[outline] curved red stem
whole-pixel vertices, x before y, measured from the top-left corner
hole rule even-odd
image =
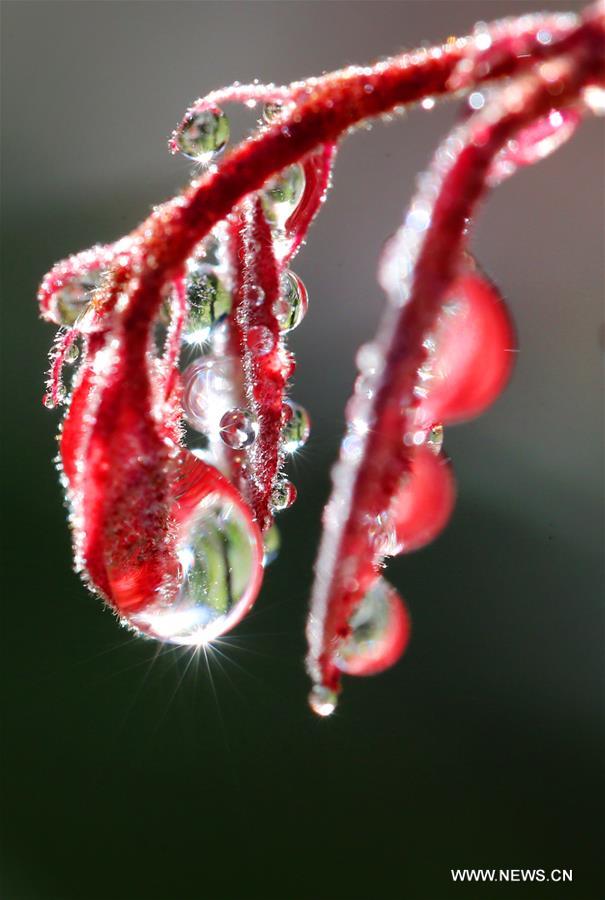
[[[574,17],[555,15],[508,20],[483,27],[469,38],[449,39],[444,46],[412,52],[366,67],[353,67],[289,86],[234,86],[199,100],[184,118],[222,102],[282,102],[284,108],[273,124],[262,127],[180,195],[157,208],[130,236],[109,247],[98,247],[58,264],[45,279],[38,294],[43,317],[56,321],[58,293],[72,280],[94,270],[105,273],[74,333],[83,334],[84,355],[61,437],[62,464],[71,506],[77,564],[94,587],[121,612],[143,608],[159,596],[172,597],[177,588],[176,550],[182,501],[173,490],[189,463],[181,448],[179,373],[180,340],[187,313],[183,272],[200,244],[219,223],[227,221],[235,302],[229,318],[231,347],[239,361],[245,396],[259,422],[259,438],[244,467],[233,454],[233,474],[238,490],[255,513],[254,540],[258,552],[258,529],[271,523],[271,490],[280,467],[284,395],[293,364],[282,343],[274,308],[283,266],[298,249],[327,191],[337,140],[360,122],[421,101],[513,75],[511,84],[463,127],[464,144],[444,148],[449,163],[440,169],[438,199],[430,202],[430,227],[417,227],[427,209],[412,210],[412,223],[391,249],[409,255],[414,275],[402,297],[401,260],[389,259],[383,278],[394,305],[380,335],[385,357],[380,383],[364,407],[367,429],[354,464],[339,474],[346,487],[336,495],[338,528],[329,524],[321,553],[309,637],[309,667],[315,681],[332,689],[339,681],[333,658],[336,643],[350,632],[350,617],[377,575],[381,558],[367,521],[387,516],[414,459],[414,441],[405,443],[417,409],[418,372],[428,355],[424,343],[441,314],[444,295],[460,269],[467,220],[486,187],[492,162],[509,138],[556,106],[576,101],[583,86],[603,82],[604,14],[598,3],[578,23]],[[301,203],[286,223],[280,249],[266,221],[258,192],[268,180],[294,163],[301,163],[307,179]],[[174,310],[163,359],[153,353],[153,329],[168,284],[174,292]],[[235,488],[207,474],[198,481],[231,502]],[[54,361],[52,390],[55,396],[66,346],[75,338],[68,334]],[[270,342],[262,353],[252,351],[260,333]],[[405,245],[411,230],[424,233],[411,249]],[[252,599],[261,580],[256,570]],[[255,304],[252,287],[263,294]]]

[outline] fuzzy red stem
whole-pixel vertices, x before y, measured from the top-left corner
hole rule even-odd
[[[548,112],[556,97],[556,103],[563,106],[577,97],[581,88],[594,78],[602,64],[598,53],[581,51],[566,59],[553,84],[546,70],[537,76],[529,75],[523,87],[517,82],[508,90],[503,111],[493,124],[484,116],[481,131],[477,128],[445,178],[433,211],[432,221],[415,267],[412,294],[399,319],[388,353],[384,374],[373,409],[371,428],[353,487],[350,510],[331,568],[331,581],[318,584],[317,591],[329,600],[318,638],[317,614],[310,634],[311,648],[308,663],[312,676],[327,687],[337,689],[340,675],[333,658],[338,641],[349,632],[349,617],[378,575],[377,560],[367,523],[388,510],[405,474],[409,472],[415,449],[404,442],[402,436],[413,429],[413,417],[418,401],[413,397],[419,370],[427,355],[423,342],[439,315],[445,292],[455,277],[464,244],[467,223],[486,188],[486,178],[490,164],[501,147],[524,126]],[[513,97],[513,91],[521,92],[520,97]]]
[[[598,78],[594,62],[603,50],[603,15],[594,8],[578,27],[554,17],[534,18],[513,34],[494,34],[493,55],[478,53],[473,39],[452,39],[442,48],[417,51],[362,69],[350,69],[274,91],[290,101],[279,120],[228,154],[219,167],[191,186],[183,195],[155,209],[151,216],[123,243],[91,251],[88,267],[111,264],[105,284],[95,297],[87,354],[64,427],[60,449],[73,507],[79,564],[86,568],[93,584],[111,600],[113,582],[132,571],[135,588],[121,606],[143,607],[161,589],[169,594],[174,580],[175,500],[171,485],[179,470],[176,385],[177,337],[185,312],[176,320],[167,351],[168,372],[161,397],[153,378],[150,360],[151,331],[167,282],[181,279],[184,264],[207,233],[272,176],[300,159],[307,169],[317,157],[317,179],[301,220],[289,223],[295,230],[287,258],[295,251],[319,205],[327,182],[334,145],[340,136],[359,122],[432,96],[450,93],[461,77],[466,86],[520,72],[542,60],[568,51],[593,64],[590,77]],[[393,377],[393,390],[404,396],[413,387],[413,371],[422,359],[419,339],[438,310],[438,300],[449,282],[460,243],[460,217],[481,193],[486,160],[516,127],[512,121],[489,134],[485,145],[464,156],[464,176],[448,188],[459,194],[458,204],[436,210],[427,250],[420,261],[407,321],[408,334],[391,351],[386,369]],[[256,511],[260,522],[268,523],[267,488],[277,469],[280,419],[286,372],[273,379],[270,356],[265,367],[255,365],[250,382],[262,381],[267,391],[256,400],[262,413],[258,471],[262,474],[264,496]],[[410,462],[405,452],[394,450],[394,431],[406,423],[392,411],[386,386],[379,396],[376,419],[386,438],[367,467],[385,481],[384,497],[392,496],[396,483]],[[265,285],[268,302],[255,313],[275,337],[277,325],[269,301],[277,295],[278,267],[273,256],[260,203],[256,200],[253,229],[266,261],[254,260],[254,277]],[[39,296],[44,314],[48,315],[52,296],[70,270],[64,265],[48,275]],[[352,600],[338,601],[330,613],[328,634],[336,633]],[[358,485],[354,503],[370,509],[379,504]],[[552,42],[545,47],[536,36],[542,22],[552,30]],[[334,680],[326,659],[322,655],[325,679]],[[556,103],[574,95],[567,85]],[[583,78],[589,80],[589,64],[585,62]],[[534,114],[543,107],[532,101]],[[350,541],[359,541],[353,528]]]

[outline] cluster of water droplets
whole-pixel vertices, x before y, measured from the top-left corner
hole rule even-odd
[[[185,356],[197,351],[200,355],[185,368],[182,376],[184,413],[189,426],[205,439],[207,445],[215,445],[218,439],[231,450],[246,450],[252,446],[258,434],[258,424],[254,412],[242,405],[242,393],[238,378],[238,361],[228,354],[229,343],[227,318],[231,308],[231,294],[226,276],[205,260],[194,264],[187,278],[187,294],[189,302],[189,315],[183,338],[186,347]],[[308,304],[306,289],[297,275],[287,269],[282,276],[282,290],[274,311],[284,334],[296,327],[302,320]],[[292,453],[304,446],[309,434],[309,417],[299,404],[288,402],[284,406],[283,451]],[[263,356],[272,351],[274,344],[273,333],[262,325],[248,329],[247,347],[255,356]],[[283,501],[277,505],[283,508]]]
[[[244,474],[248,471],[259,433],[258,415],[244,387],[245,365],[233,356],[230,338],[230,314],[232,310],[233,277],[224,226],[217,226],[187,265],[186,286],[188,314],[183,336],[185,365],[182,374],[182,407],[189,430],[189,443],[196,455],[218,468],[229,477],[234,462]],[[271,229],[276,250],[284,243],[286,223],[299,204],[305,189],[304,168],[297,163],[275,176],[259,192],[265,215]],[[229,132],[228,122],[223,112],[215,107],[188,115],[175,138],[176,147],[188,157],[206,162],[224,148]],[[280,275],[280,291],[272,310],[277,320],[281,340],[302,322],[308,307],[307,291],[300,277],[285,267]],[[279,461],[301,449],[308,439],[310,430],[309,416],[302,406],[288,399],[284,404]],[[271,330],[262,324],[246,328],[246,348],[253,357],[260,358],[274,351],[275,339]],[[274,513],[287,509],[296,499],[296,488],[281,471],[275,482],[271,496],[271,506]],[[275,558],[280,543],[277,530],[274,525],[265,536],[265,565]],[[283,106],[277,102],[263,107],[263,119],[268,124],[282,114]],[[250,286],[250,303],[264,303],[264,294],[258,286]]]
[[[230,476],[234,458],[245,471],[247,457],[258,438],[259,424],[245,397],[240,362],[231,355],[229,318],[232,308],[233,289],[225,223],[220,223],[196,249],[186,266],[185,281],[187,312],[182,331],[181,363],[182,407],[188,430],[186,440],[194,455]],[[157,639],[183,645],[204,645],[232,627],[248,609],[259,567],[268,565],[276,558],[280,543],[278,530],[274,525],[264,534],[260,555],[257,548],[258,529],[238,505],[215,494],[201,501],[185,522],[177,524],[178,587],[124,621],[136,631]],[[64,351],[63,342],[70,331],[86,333],[93,300],[114,257],[99,264],[91,256],[91,268],[80,267],[57,282],[46,315],[60,326],[55,353],[62,353],[62,367],[74,369],[81,352],[76,339]],[[208,165],[226,146],[230,132],[228,119],[220,109],[214,108],[190,115],[176,139],[179,150],[198,163]],[[263,207],[277,245],[284,240],[286,222],[299,203],[305,188],[304,169],[296,164],[273,178],[261,191]],[[282,336],[300,325],[308,306],[307,291],[301,279],[289,269],[282,269],[280,292],[273,309]],[[309,438],[309,416],[301,406],[289,400],[284,403],[281,457],[297,452]],[[180,308],[176,291],[168,284],[157,322],[149,365],[157,372]],[[274,513],[286,509],[295,501],[296,488],[282,473],[274,484],[271,502]],[[249,352],[261,357],[274,349],[274,337],[270,330],[261,326],[248,329],[247,338]],[[57,402],[68,400],[69,375],[55,392]],[[49,391],[47,405],[56,405]],[[257,303],[264,300],[258,289]]]

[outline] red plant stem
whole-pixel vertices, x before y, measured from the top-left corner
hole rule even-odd
[[[598,77],[594,60],[601,58],[603,47],[603,15],[595,6],[579,26],[553,16],[528,20],[520,29],[502,25],[494,27],[495,58],[477,48],[474,38],[452,39],[442,48],[416,51],[366,68],[349,69],[291,86],[286,111],[272,127],[264,129],[229,153],[220,165],[178,197],[159,207],[120,247],[105,284],[93,302],[103,332],[90,335],[87,356],[65,423],[61,445],[64,469],[70,488],[79,558],[95,586],[110,598],[112,572],[133,572],[150,599],[160,590],[170,591],[174,543],[171,483],[178,471],[174,379],[162,382],[169,396],[159,396],[149,358],[152,328],[167,282],[180,279],[184,265],[198,243],[248,195],[259,189],[273,174],[325,147],[318,178],[328,179],[331,150],[340,136],[364,119],[386,113],[422,99],[452,92],[453,77],[463,77],[467,85],[518,73],[542,60],[566,51],[593,61],[593,78]],[[388,360],[393,372],[402,353],[414,358],[412,335],[421,333],[438,306],[419,297],[418,320],[410,322],[410,336]],[[445,265],[431,273],[427,262],[427,277],[440,292],[450,272]],[[267,397],[272,423],[265,433],[275,440],[277,402]],[[41,293],[42,307],[55,286],[52,271]],[[536,34],[542,26],[552,31],[552,43],[543,46]],[[385,405],[383,424],[387,435],[396,422]],[[394,483],[402,461],[394,460],[392,474],[383,458],[389,482]],[[463,201],[479,192],[478,182],[473,180],[469,194],[462,178]],[[308,220],[297,223],[299,241],[315,210],[310,204]],[[396,386],[403,392],[409,387],[405,367]],[[145,603],[145,592],[138,589],[131,594],[137,604]],[[170,342],[168,360],[176,364],[176,349]],[[435,251],[450,250],[434,237]],[[425,280],[421,265],[415,289]],[[274,473],[275,448],[268,468]],[[276,270],[268,278],[273,292]],[[116,312],[112,320],[103,322],[108,312]],[[566,94],[557,97],[557,103],[564,102]],[[317,206],[323,192],[314,195]]]
[[[186,260],[196,244],[204,238],[216,223],[224,219],[244,196],[260,188],[270,176],[295,162],[320,145],[334,143],[347,130],[363,120],[448,92],[450,78],[461,60],[467,57],[473,39],[462,39],[435,51],[421,50],[362,69],[342,70],[308,82],[302,95],[308,97],[270,130],[252,138],[227,155],[218,170],[205,177],[176,203],[170,203],[158,208],[140,228],[146,239],[145,244],[154,259],[154,269],[145,273],[140,289],[133,297],[124,320],[125,330],[136,330],[139,322],[150,319],[156,311],[158,299],[154,296],[157,283],[169,278],[172,270]],[[576,46],[602,47],[603,23],[596,18],[588,20],[559,41],[543,47],[535,38],[536,24],[530,28],[528,38],[533,34],[532,55],[522,60],[512,53],[499,59],[495,76],[488,65],[476,79],[475,84],[521,70],[542,57],[546,58]]]
[[[336,153],[336,144],[329,144],[308,155],[303,162],[303,167],[305,175],[305,190],[297,207],[286,223],[286,236],[289,241],[289,245],[283,259],[285,264],[295,255],[304,239],[312,222],[320,207],[326,195],[329,185],[332,167]]]
[[[69,352],[77,337],[77,333],[73,328],[68,331],[58,331],[56,341],[51,356],[52,362],[45,397],[45,402],[56,406],[60,401],[62,371],[67,359]]]
[[[348,515],[336,549],[325,545],[320,561],[311,628],[308,666],[313,679],[331,689],[337,690],[340,674],[333,660],[337,642],[349,632],[348,620],[378,574],[378,563],[367,523],[388,511],[410,466],[415,449],[404,442],[402,436],[413,429],[413,419],[418,400],[413,397],[419,369],[428,354],[423,344],[439,314],[446,290],[455,278],[464,243],[467,224],[486,188],[486,176],[496,154],[520,129],[551,110],[554,101],[559,107],[576,99],[582,87],[593,80],[602,66],[601,57],[590,50],[542,65],[537,75],[530,74],[512,84],[493,103],[494,108],[469,123],[472,135],[445,177],[432,214],[432,220],[416,262],[411,297],[401,314],[388,350],[385,369],[372,412],[370,432],[354,480]]]
[[[261,528],[266,529],[273,522],[269,504],[271,491],[280,463],[279,452],[284,390],[292,365],[291,359],[281,345],[279,326],[273,307],[279,296],[279,280],[280,268],[274,256],[272,236],[259,197],[245,201],[231,225],[230,242],[233,256],[238,260],[232,317],[232,341],[237,357],[243,362],[243,376],[248,405],[258,420],[259,434],[249,454],[250,471],[241,491],[249,500]],[[259,353],[255,347],[254,336],[260,330],[272,344],[267,350]]]

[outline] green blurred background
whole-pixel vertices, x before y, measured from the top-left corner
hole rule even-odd
[[[376,678],[348,680],[339,711],[329,721],[316,721],[306,707],[304,624],[320,515],[354,372],[354,349],[372,333],[383,302],[374,274],[381,243],[397,226],[415,178],[453,118],[453,108],[441,107],[353,137],[341,149],[331,196],[296,263],[312,298],[309,315],[292,341],[298,360],[294,396],[311,410],[314,436],[292,471],[300,499],[280,520],[284,546],[252,615],[208,658],[131,639],[72,574],[65,514],[53,464],[58,416],[40,405],[51,328],[37,320],[34,298],[38,280],[58,257],[126,232],[186,179],[188,166],[167,156],[165,138],[195,96],[236,79],[285,81],[467,31],[475,20],[529,11],[532,5],[516,0],[421,2],[44,2],[3,2],[3,187],[2,242],[3,370],[2,845],[1,897],[5,900],[389,900],[511,896],[595,900],[603,896],[602,878],[602,396],[599,343],[603,277],[602,123],[591,121],[556,156],[501,187],[475,229],[476,253],[506,294],[518,324],[521,351],[512,385],[488,416],[446,434],[461,492],[451,526],[433,547],[389,564],[388,576],[409,600],[415,633],[408,654],[396,668]],[[574,884],[494,887],[451,884],[450,867],[573,867]],[[540,3],[549,9],[579,8],[579,4]]]

